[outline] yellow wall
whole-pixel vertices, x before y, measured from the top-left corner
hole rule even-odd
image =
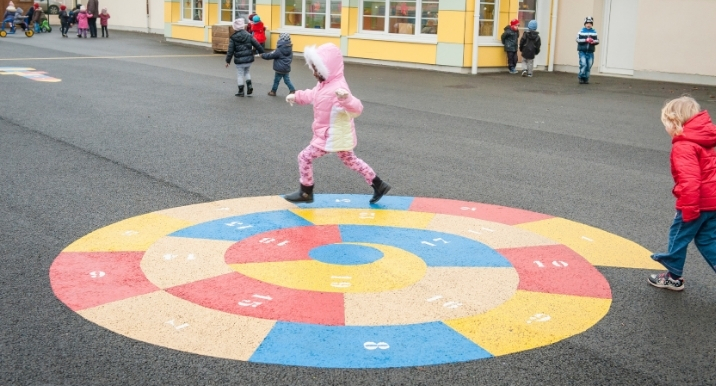
[[[208,9],[207,7],[208,15],[208,24],[209,26],[217,24],[219,21],[219,4],[208,3]]]
[[[293,46],[293,52],[302,52],[306,46],[315,45],[319,45],[327,43],[332,43],[340,47],[340,38],[329,37],[315,36],[309,36],[303,35],[291,34],[291,39]],[[271,34],[271,47],[276,47],[279,38],[278,34]]]
[[[438,41],[446,43],[464,43],[465,35],[465,17],[466,13],[461,11],[440,11],[438,14]]]
[[[203,27],[196,27],[177,25],[176,24],[172,26],[172,38],[200,42],[204,42],[205,34]]]
[[[165,2],[164,7],[164,21],[168,23],[176,21],[180,19],[180,3],[169,2]]]
[[[371,40],[353,39],[349,38],[348,49],[348,56],[352,57],[372,59],[394,61],[429,64],[436,64],[436,56],[437,46],[433,44],[400,43]]]

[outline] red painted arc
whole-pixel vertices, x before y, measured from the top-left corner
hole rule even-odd
[[[447,199],[427,198],[415,197],[408,210],[413,211],[451,215],[466,217],[495,222],[510,225],[515,225],[553,218],[552,216],[530,211],[520,209],[480,203]]]

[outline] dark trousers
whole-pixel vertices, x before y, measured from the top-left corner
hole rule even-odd
[[[101,26],[102,33],[102,37],[105,37],[105,33],[107,38],[108,36],[109,38],[109,34],[108,31],[107,26]]]
[[[508,68],[511,70],[515,69],[517,65],[518,59],[517,52],[507,52],[508,64]]]
[[[288,72],[284,74],[276,72],[275,75],[273,86],[271,91],[276,92],[280,82],[282,78],[291,92],[295,91],[295,88],[291,82]]]
[[[65,22],[61,22],[61,33],[63,36],[67,34],[69,30],[69,23]]]
[[[96,22],[97,18],[95,17],[91,18],[88,18],[89,28],[91,37],[97,37],[97,29]]]

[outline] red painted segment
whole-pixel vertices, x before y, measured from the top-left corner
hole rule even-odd
[[[145,252],[63,252],[55,260],[50,269],[51,286],[56,296],[72,310],[77,311],[128,298],[153,292],[160,289],[147,279],[140,267],[140,262]]]
[[[580,255],[563,245],[553,245],[517,248],[503,249],[496,250],[510,261],[518,273],[520,279],[518,289],[528,291],[590,297],[608,299],[612,298],[611,290],[608,282],[600,272]]]
[[[265,262],[274,262],[304,260],[311,260],[308,254],[311,249],[319,246],[341,242],[340,230],[336,224],[327,226],[315,226],[299,227],[275,230],[259,234],[240,241],[230,247],[225,254],[225,260],[227,264],[235,264]]]
[[[479,219],[489,221],[512,225],[531,222],[553,218],[552,216],[525,210],[507,207],[471,202],[445,199],[427,198],[415,198],[408,210],[413,211],[454,215]]]
[[[260,281],[241,274],[237,272],[166,289],[168,293],[202,306],[229,313],[271,320],[328,325],[345,325],[343,293],[327,293],[294,289],[278,286]]]

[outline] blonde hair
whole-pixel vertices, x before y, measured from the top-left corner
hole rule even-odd
[[[683,134],[683,124],[700,112],[700,106],[696,100],[689,96],[685,95],[667,102],[666,102],[661,112],[661,120],[665,127],[667,132],[673,136],[677,136]]]

